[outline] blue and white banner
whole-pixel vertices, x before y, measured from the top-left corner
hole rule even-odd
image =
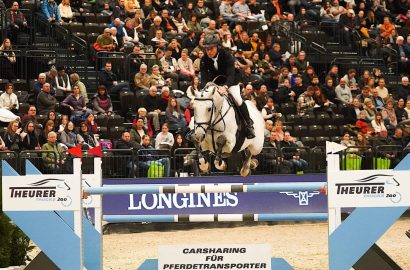
[[[141,194],[103,195],[103,215],[142,215],[165,214],[211,214],[276,213],[327,213],[327,199],[325,194],[317,192],[299,191],[300,192],[256,193],[245,193],[171,194]],[[241,177],[199,177],[151,179],[103,179],[103,184],[110,185],[151,184],[175,184],[177,179],[177,184],[216,183],[254,183],[277,182],[325,182],[325,175],[321,174],[313,175],[281,175]]]

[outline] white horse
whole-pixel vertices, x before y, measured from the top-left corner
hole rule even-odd
[[[194,118],[194,139],[199,155],[199,166],[202,171],[209,171],[209,164],[202,155],[201,153],[205,151],[210,151],[216,155],[215,163],[216,169],[223,170],[227,167],[222,159],[231,156],[233,150],[239,152],[244,151],[246,157],[243,163],[240,173],[243,176],[248,176],[251,169],[255,169],[258,165],[257,160],[252,158],[260,153],[263,147],[264,139],[264,120],[261,114],[256,107],[251,101],[245,101],[254,124],[255,138],[251,139],[246,139],[246,127],[243,127],[241,137],[245,139],[239,141],[240,145],[236,146],[237,142],[237,134],[238,128],[234,106],[227,96],[221,95],[218,91],[219,86],[212,82],[208,82],[202,91],[195,91],[193,94],[188,92],[188,96],[193,100]]]

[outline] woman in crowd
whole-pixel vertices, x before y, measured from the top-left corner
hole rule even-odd
[[[81,122],[85,120],[91,112],[91,110],[86,107],[85,99],[84,98],[80,93],[80,89],[77,85],[73,87],[73,93],[66,97],[61,104],[62,106],[67,107],[70,109],[71,113],[70,121],[74,122],[75,123]]]
[[[366,118],[369,120],[367,121],[371,121],[375,118],[376,112],[377,112],[373,103],[371,99],[366,97],[363,103],[363,109],[366,113]]]
[[[202,28],[200,24],[197,19],[197,16],[194,12],[192,15],[191,13],[190,19],[187,23],[187,27],[191,30],[197,32],[203,31],[202,30]]]
[[[73,122],[69,121],[62,132],[61,133],[60,139],[63,144],[70,148],[76,147],[78,144],[77,135],[74,130],[74,126]]]
[[[7,129],[4,135],[4,140],[5,146],[8,150],[17,152],[20,151],[20,135],[22,132],[22,128],[19,127],[19,121],[15,120],[16,121],[11,121],[8,125]]]
[[[19,114],[18,108],[19,110],[19,103],[17,95],[14,92],[14,88],[13,84],[9,83],[7,83],[5,87],[5,91],[4,93],[0,95],[0,108],[2,108],[8,110],[14,114],[17,115]]]
[[[87,123],[88,129],[88,130],[92,132],[94,134],[98,134],[98,127],[95,121],[95,116],[93,114],[89,114],[85,121],[86,125]]]
[[[354,140],[351,140],[350,135],[348,132],[346,132],[343,134],[342,141],[341,139],[340,144],[346,147],[354,147],[356,145]]]
[[[159,133],[158,134],[155,139],[155,149],[171,149],[174,143],[174,139],[173,134],[169,132],[169,128],[167,123],[164,123],[162,126],[162,131]]]
[[[86,87],[84,83],[82,81],[81,83],[80,77],[77,73],[73,73],[70,75],[70,79],[72,87],[77,86],[78,86],[80,90],[80,94],[83,98],[84,97],[85,102],[87,105],[89,101]]]
[[[334,115],[334,113],[331,107],[332,104],[333,103],[328,100],[319,87],[315,86],[314,88],[314,92],[313,99],[314,99],[316,104],[321,107],[319,107],[315,108],[315,111],[322,111],[327,112],[330,116]]]
[[[276,120],[274,124],[273,131],[276,131],[277,132],[278,140],[281,141],[283,140],[284,136],[284,129],[282,120]]]
[[[68,115],[62,115],[61,120],[61,124],[59,125],[58,132],[58,133],[62,134],[60,133],[63,132],[66,126],[69,121],[69,119]]]
[[[195,71],[193,67],[193,63],[191,59],[188,56],[188,51],[187,49],[183,49],[181,52],[181,58],[178,59],[178,64],[180,71],[179,79],[182,80],[191,80],[195,75]]]
[[[333,83],[333,79],[329,76],[328,75],[325,79],[325,83],[322,88],[322,92],[328,100],[334,103],[338,103],[336,98],[335,87]]]
[[[113,107],[111,99],[109,95],[108,94],[107,89],[104,85],[100,85],[97,89],[97,94],[94,96],[93,101],[93,114],[100,114],[111,115],[113,111]]]
[[[201,71],[200,70],[201,61],[205,54],[204,55],[204,51],[199,51],[198,53],[198,57],[194,60],[193,64],[193,68],[194,68],[196,74],[197,74]]]
[[[45,123],[43,130],[40,134],[38,138],[41,146],[46,143],[47,143],[48,133],[54,131],[55,126],[54,125],[54,121],[52,120],[50,120]]]
[[[409,119],[409,115],[405,109],[405,102],[403,98],[400,98],[397,103],[395,109],[395,111],[398,123],[399,123],[402,121]],[[410,102],[409,104],[409,110],[410,108]]]
[[[149,135],[148,128],[147,130],[144,126],[144,118],[138,118],[134,127],[131,128],[130,133],[131,141],[133,141],[138,144],[141,144],[142,139],[143,135]]]
[[[394,106],[394,100],[392,99],[388,99],[384,107],[381,112],[384,120],[386,123],[387,128],[392,129],[394,129],[397,125],[398,121],[397,117],[395,113]]]
[[[80,125],[80,131],[78,135],[77,133],[77,139],[78,143],[82,145],[82,148],[86,150],[98,146],[99,144],[94,135],[95,134],[92,134],[88,128],[87,124],[84,122],[83,121]]]
[[[43,126],[45,126],[46,125],[48,121],[53,121],[54,125],[54,130],[52,131],[58,131],[59,126],[59,122],[56,116],[56,113],[54,111],[50,111],[47,115],[46,119],[43,122]]]
[[[404,109],[408,116],[408,120],[410,117],[410,100],[409,98],[406,102],[405,107]]]
[[[189,29],[186,23],[184,17],[183,19],[181,10],[176,10],[173,15],[173,16],[172,20],[175,25],[176,26],[178,30],[178,34],[181,35],[186,35],[186,33]]]
[[[359,80],[359,88],[361,89],[368,84],[368,81],[370,77],[370,71],[368,70],[364,70],[362,75]]]
[[[20,135],[21,139],[21,150],[41,150],[41,146],[39,142],[38,137],[35,132],[35,126],[34,122],[30,121],[27,121],[24,128],[24,133],[23,131]]]
[[[169,101],[166,111],[166,121],[169,125],[169,130],[174,131],[181,130],[183,133],[186,126],[186,121],[183,112],[180,108],[180,106],[175,98],[170,98]]]
[[[166,109],[168,105],[171,95],[170,96],[170,91],[169,87],[166,86],[161,89],[161,94],[159,99],[158,106],[161,111],[162,112],[166,111]]]
[[[233,50],[235,46],[234,40],[232,39],[232,35],[229,33],[228,33],[224,35],[222,39],[222,47],[229,50]]]
[[[387,130],[384,124],[383,116],[382,116],[381,112],[377,112],[375,117],[371,122],[371,124],[375,132],[375,133],[379,133],[383,130]]]
[[[158,88],[160,88],[168,84],[169,86],[171,83],[171,79],[169,78],[165,80],[163,76],[161,75],[159,66],[158,65],[154,65],[152,68],[152,70],[150,78],[150,84],[151,86],[155,86]]]
[[[11,44],[11,40],[9,38],[5,38],[0,48],[0,64],[1,68],[0,77],[9,80],[10,82],[16,78],[16,76],[14,72],[14,66],[16,63],[16,56],[14,52]]]
[[[70,0],[62,0],[58,7],[62,20],[67,23],[70,23],[73,19],[74,18],[70,3]]]

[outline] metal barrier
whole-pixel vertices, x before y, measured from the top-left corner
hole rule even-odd
[[[402,147],[398,145],[381,145],[376,147],[375,148],[375,153],[373,159],[373,169],[390,169],[395,167],[400,161],[400,160],[404,158],[404,152]]]
[[[36,168],[40,170],[41,173],[46,174],[62,173],[63,171],[61,164],[58,163],[56,154],[54,151],[34,150],[32,151],[24,151],[20,152],[19,157],[20,162],[19,166],[19,170],[20,174],[26,174],[25,161],[29,160]],[[43,159],[43,155],[50,155],[54,156],[53,160],[55,161],[53,162],[47,162]]]
[[[96,82],[97,86],[99,81],[99,77],[98,73],[103,69],[106,62],[111,62],[112,66],[112,72],[116,74],[118,76],[117,79],[118,81],[127,79],[126,78],[125,68],[124,64],[125,60],[125,54],[121,52],[114,52],[102,51],[96,53],[96,63],[95,70],[97,71]]]
[[[373,169],[372,159],[374,155],[374,152],[371,146],[363,146],[361,147],[357,146],[349,147],[340,153],[340,160],[341,164],[340,168],[343,170],[364,170]]]
[[[18,154],[18,153],[11,151],[0,151],[0,160],[4,160],[8,161],[9,164],[17,171],[19,171]],[[1,168],[1,163],[0,166]]]
[[[136,177],[161,177],[163,176],[170,177],[171,165],[171,155],[170,150],[148,149],[140,149],[133,158],[132,167],[134,168],[134,172]]]
[[[197,154],[195,148],[179,148],[174,151],[173,156],[173,169],[175,173],[175,176],[184,177],[184,176],[193,175],[198,176],[199,174],[198,165],[196,159]]]
[[[124,68],[126,72],[124,73],[126,74],[125,79],[129,81],[129,82],[133,82],[134,81],[134,77],[137,72],[139,72],[139,69],[138,71],[136,67],[140,65],[140,61],[144,61],[146,63],[151,60],[155,60],[155,54],[153,53],[146,53],[139,55],[133,54],[135,53],[131,53],[126,56]]]
[[[28,50],[25,54],[25,78],[28,80],[33,79],[37,79],[40,72],[48,71],[50,67],[51,64],[55,64],[57,57],[56,52],[54,51],[40,50]]]
[[[12,50],[8,52],[10,52],[14,53],[16,58],[16,62],[13,65],[13,72],[16,76],[16,78],[23,78],[24,74],[25,54],[20,50]],[[6,70],[3,66],[1,69],[0,67],[0,78],[6,78],[5,75]],[[0,56],[3,57],[3,56],[4,55]],[[5,89],[0,89],[3,90]]]
[[[134,171],[135,167],[131,165],[134,159],[133,156],[133,150],[123,149],[115,149],[110,150],[102,150],[102,174],[104,178],[127,178],[132,177],[135,175]]]

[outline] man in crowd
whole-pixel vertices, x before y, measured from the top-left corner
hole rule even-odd
[[[38,94],[37,99],[37,104],[38,114],[42,115],[46,115],[51,111],[55,111],[55,108],[57,101],[55,97],[51,95],[50,90],[50,84],[46,82],[43,86],[42,91]]]
[[[100,85],[104,85],[108,90],[109,94],[118,99],[119,95],[119,94],[122,90],[126,90],[130,87],[128,87],[128,83],[120,83],[119,84],[117,75],[112,71],[112,64],[111,62],[107,62],[106,61],[104,70],[100,71],[98,75],[99,83]]]
[[[65,172],[67,168],[66,161],[67,163],[67,157],[66,152],[58,142],[57,144],[57,134],[53,131],[48,133],[47,138],[47,142],[42,146],[41,150],[46,151],[52,151],[50,152],[46,152],[42,153],[42,158],[45,169],[50,173],[58,173]]]
[[[11,33],[11,39],[13,43],[16,43],[18,34],[28,29],[28,24],[26,19],[24,15],[20,10],[19,12],[19,3],[16,1],[13,3],[8,15],[7,17],[6,15],[8,29]]]
[[[139,89],[148,89],[150,86],[150,77],[147,73],[147,66],[146,64],[142,64],[140,67],[140,71],[136,74],[134,79],[135,87],[137,87]]]
[[[154,130],[157,134],[160,130],[160,127],[159,118],[161,111],[159,108],[159,98],[157,95],[157,87],[155,86],[151,86],[149,90],[149,92],[143,99],[143,107],[145,107],[148,113],[148,117],[151,118],[154,126]]]

